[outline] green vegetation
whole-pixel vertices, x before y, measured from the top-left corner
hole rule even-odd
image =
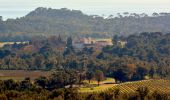
[[[43,38],[33,39],[27,44],[20,44],[6,45],[0,49],[0,69],[6,71],[2,71],[0,75],[2,75],[5,80],[0,80],[0,98],[7,99],[13,98],[22,99],[29,97],[32,99],[40,99],[49,100],[53,99],[70,100],[113,100],[135,100],[139,99],[144,100],[156,100],[167,100],[169,92],[169,82],[168,78],[170,77],[170,64],[169,60],[170,56],[170,34],[164,34],[157,32],[155,33],[142,33],[138,35],[131,35],[127,37],[119,36],[113,36],[113,42],[114,46],[105,47],[101,49],[89,48],[87,47],[80,51],[74,49],[72,41],[73,40],[72,36],[64,40],[62,36],[55,36]],[[122,41],[127,41],[127,45],[121,46],[118,42]],[[9,77],[13,78],[15,79],[6,79]],[[22,76],[27,78],[21,79]],[[7,71],[12,69],[14,71]]]
[[[89,83],[93,79],[97,79],[99,84],[105,77],[110,77],[115,79],[116,83],[121,83],[121,82],[141,80],[146,79],[146,77],[151,78],[167,78],[170,76],[169,74],[170,66],[169,57],[170,53],[169,48],[170,41],[169,43],[170,36],[169,34],[155,33],[142,33],[139,35],[132,35],[128,37],[124,37],[114,36],[113,41],[114,46],[110,47],[105,47],[101,50],[94,50],[94,48],[88,49],[84,49],[81,51],[77,51],[73,49],[72,42],[72,37],[70,37],[66,40],[61,37],[60,35],[58,36],[49,37],[45,38],[33,39],[27,44],[19,44],[7,45],[0,49],[0,69],[7,70],[42,70],[46,71],[55,70],[59,71],[64,70],[72,70],[78,76],[75,78],[79,79],[79,84],[81,84],[83,79],[88,79]],[[119,46],[118,41],[127,41],[127,44],[123,48]]]
[[[153,13],[153,16],[149,16],[143,13],[144,14],[129,13],[124,15],[118,14],[118,16],[115,16],[111,15],[107,18],[104,18],[100,16],[94,15],[89,16],[82,13],[81,11],[77,10],[72,10],[64,8],[60,9],[55,9],[39,7],[25,16],[20,18],[14,19],[9,19],[6,21],[2,21],[0,18],[0,33],[3,34],[0,38],[1,41],[9,40],[11,39],[8,38],[13,37],[16,35],[17,38],[13,38],[13,40],[22,40],[31,39],[30,36],[35,37],[33,36],[41,35],[39,36],[56,34],[69,35],[75,36],[79,35],[82,36],[87,36],[89,35],[95,37],[109,37],[116,34],[121,35],[125,35],[127,36],[131,34],[143,32],[160,32],[166,33],[170,31],[169,23],[170,14],[168,13],[163,13],[157,14],[159,13]],[[9,33],[9,35],[6,34]]]
[[[96,86],[90,88],[84,88],[80,87],[74,88],[73,87],[67,88],[60,88],[55,86],[58,84],[52,84],[54,81],[55,77],[47,79],[46,77],[39,77],[39,78],[35,80],[31,83],[30,78],[26,78],[23,80],[19,82],[18,81],[8,80],[0,81],[0,99],[6,100],[11,99],[27,99],[54,100],[89,100],[87,99],[94,100],[105,100],[127,100],[131,99],[138,100],[138,99],[143,100],[168,100],[168,95],[170,92],[170,88],[169,90],[170,84],[170,80],[162,80],[164,79],[158,80],[148,80],[133,82],[129,82],[118,84],[103,84],[99,86],[97,85],[98,83],[96,82]]]

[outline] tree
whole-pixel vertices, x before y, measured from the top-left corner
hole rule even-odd
[[[90,85],[90,82],[93,78],[94,77],[94,73],[92,72],[87,72],[86,75],[87,80],[88,79]]]
[[[157,17],[159,16],[159,14],[155,12],[152,14],[152,16]]]
[[[149,92],[149,89],[146,87],[139,87],[136,91],[139,93],[140,97],[141,100],[144,100],[145,96],[147,96]]]
[[[20,89],[23,90],[29,90],[33,88],[33,84],[31,82],[30,78],[28,77],[26,78],[22,81],[20,83]]]
[[[47,43],[42,47],[40,48],[39,53],[44,54],[42,55],[46,57],[46,58],[52,54],[53,53],[53,49],[49,43]]]
[[[63,41],[59,33],[58,37],[58,41],[59,43],[63,43]]]
[[[66,48],[63,55],[68,55],[74,52],[74,50],[72,42],[72,37],[71,36],[67,38],[66,44]]]
[[[162,66],[157,69],[157,73],[160,75],[161,79],[164,77],[166,77],[166,73],[167,74],[164,66]]]
[[[76,71],[72,69],[68,69],[64,68],[66,69],[57,70],[52,74],[50,79],[49,80],[49,84],[48,85],[50,89],[61,88],[65,88],[63,87],[68,86],[72,87],[73,85],[74,84],[78,82],[78,75]]]
[[[81,62],[82,60],[82,66],[81,71],[84,73],[86,73],[87,70],[88,58],[85,54],[82,56]]]
[[[149,72],[149,76],[152,78],[153,78],[155,71],[153,67],[152,67]]]
[[[147,72],[146,68],[140,67],[141,66],[137,67],[137,71],[136,72],[138,75],[140,80],[144,79],[146,74],[147,74]]]
[[[71,36],[67,38],[66,47],[72,50],[73,50],[72,37]]]
[[[100,82],[101,81],[104,79],[104,75],[102,71],[100,70],[96,70],[95,75],[95,77],[98,83],[98,87]]]
[[[42,87],[43,88],[45,88],[47,85],[48,80],[46,79],[48,78],[42,76],[40,77],[39,78],[35,80],[35,84],[36,84]]]
[[[120,94],[120,89],[118,88],[114,90],[114,95],[115,99],[117,99],[119,94]]]
[[[114,37],[112,39],[112,43],[115,45],[117,45],[118,39],[119,41],[119,36],[118,35],[114,35]]]
[[[16,89],[18,85],[14,80],[10,79],[9,80],[5,80],[4,83],[5,86],[3,87],[7,90],[15,90]]]
[[[112,75],[114,78],[117,84],[118,81],[123,82],[127,81],[128,79],[127,74],[122,70],[124,69],[119,69],[115,71],[114,71]]]
[[[67,85],[68,85],[69,81],[69,75],[63,70],[59,70],[57,71],[56,71],[52,74],[50,80],[49,78],[49,82],[48,87],[51,89],[58,88],[62,88]]]

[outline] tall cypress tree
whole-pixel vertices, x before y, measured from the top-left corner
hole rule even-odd
[[[70,54],[74,52],[74,49],[72,43],[72,37],[68,37],[67,39],[66,48],[64,54],[65,55],[66,55]]]

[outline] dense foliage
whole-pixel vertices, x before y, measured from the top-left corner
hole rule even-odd
[[[100,76],[98,80],[101,81],[103,78],[103,76],[110,77],[114,77],[117,82],[123,82],[128,81],[141,80],[146,78],[146,76],[152,78],[156,77],[157,78],[161,77],[162,78],[168,78],[170,70],[170,62],[169,58],[170,52],[169,46],[170,40],[170,34],[154,33],[143,33],[139,35],[131,35],[128,37],[123,37],[113,36],[113,42],[114,46],[109,46],[105,47],[101,50],[92,48],[85,48],[81,51],[77,51],[73,49],[72,43],[72,39],[70,36],[65,44],[64,40],[61,36],[54,36],[47,38],[32,39],[31,43],[25,44],[19,44],[7,45],[0,49],[0,69],[11,69],[40,70],[49,70],[58,69],[73,70],[81,73],[81,77],[83,77],[91,73],[89,76],[89,81],[96,76]],[[118,44],[117,41],[127,41],[127,44],[123,47]],[[95,73],[98,72],[99,74]]]

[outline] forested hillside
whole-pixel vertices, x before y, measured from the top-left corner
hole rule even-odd
[[[81,12],[82,11],[76,10],[71,10],[64,8],[60,9],[56,9],[46,8],[39,7],[25,16],[20,18],[14,19],[9,19],[6,21],[2,21],[2,18],[0,18],[0,32],[1,34],[5,33],[26,34],[31,34],[36,35],[43,34],[54,34],[73,35],[73,36],[78,34],[80,35],[84,35],[89,34],[93,36],[109,36],[115,34],[127,35],[135,33],[148,32],[161,32],[166,33],[170,32],[170,14],[168,13],[153,13],[152,17],[145,14],[134,14],[136,13],[131,14],[129,13],[119,14],[115,16],[111,15],[109,17],[105,18],[95,15],[86,15]]]

